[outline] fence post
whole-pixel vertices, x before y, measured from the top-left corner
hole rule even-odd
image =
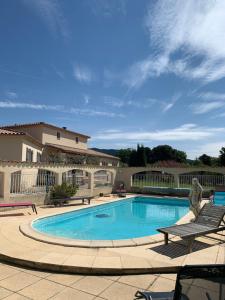
[[[4,200],[5,201],[9,201],[10,197],[10,181],[11,173],[9,172],[5,172],[3,173],[2,174],[2,189],[1,193]]]
[[[180,186],[179,178],[179,174],[174,174],[174,176],[175,188],[179,188]]]

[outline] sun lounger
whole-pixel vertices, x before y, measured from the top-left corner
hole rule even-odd
[[[188,300],[220,300],[225,299],[225,265],[196,265],[194,266],[186,266],[182,267],[178,273],[175,287],[175,291],[167,292],[153,292],[137,291],[135,295],[136,300],[140,299],[151,300]]]
[[[225,206],[218,206],[210,204],[205,204],[201,210],[198,217],[196,221],[190,223],[179,225],[175,225],[168,227],[156,229],[160,232],[164,234],[164,238],[165,244],[168,244],[169,238],[169,234],[176,236],[178,236],[182,239],[188,241],[189,252],[191,252],[193,243],[195,238],[201,236],[211,233],[216,233],[225,230],[225,226],[223,220],[225,212]]]
[[[0,208],[7,208],[12,207],[10,208],[17,207],[31,207],[34,213],[35,211],[36,215],[37,213],[36,205],[31,202],[21,202],[17,203],[0,203]]]

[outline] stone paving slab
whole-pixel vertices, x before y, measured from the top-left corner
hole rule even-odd
[[[136,246],[136,239],[132,240],[132,246],[123,241],[120,245],[118,240],[118,248],[110,247],[116,241],[107,241],[109,247],[100,248],[97,241],[92,243],[96,248],[68,247],[60,245],[44,243],[26,236],[20,232],[19,226],[26,225],[36,217],[25,209],[19,211],[24,213],[24,216],[8,217],[0,218],[0,237],[1,243],[0,254],[0,258],[6,261],[17,263],[17,265],[31,267],[45,271],[56,271],[72,273],[112,275],[133,274],[141,274],[159,272],[174,272],[178,270],[181,265],[188,264],[211,263],[224,263],[225,249],[223,242],[225,237],[221,236],[219,241],[210,239],[206,237],[199,238],[194,245],[194,250],[192,254],[187,254],[187,249],[180,245],[170,243],[166,245],[163,244],[161,234],[149,237],[142,238],[143,245]],[[74,207],[64,207],[60,208],[52,208],[38,209],[39,216],[43,216],[56,213],[74,210]],[[99,201],[95,201],[99,206]],[[76,206],[77,209],[82,206]]]
[[[8,265],[0,263],[0,274],[3,270],[10,269],[17,271],[18,282],[20,277],[25,279],[26,274],[30,274],[36,279],[29,285],[15,291],[14,282],[15,274],[8,277],[8,287],[7,289],[2,286],[5,284],[4,280],[0,280],[0,299],[15,300],[40,299],[44,300],[51,299],[62,300],[60,299],[87,300],[91,299],[100,300],[113,299],[118,300],[125,299],[130,300],[134,300],[134,296],[137,290],[143,290],[150,291],[151,287],[158,291],[168,288],[168,291],[174,289],[175,281],[175,277],[168,278],[169,274],[157,275],[159,274],[149,275],[109,276],[87,276],[53,273],[45,273],[29,269],[21,268],[12,265]],[[171,286],[167,283],[165,288],[165,280],[166,278],[171,281]],[[24,284],[24,280],[21,281],[20,286]]]

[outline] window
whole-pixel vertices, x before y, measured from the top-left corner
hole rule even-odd
[[[37,152],[37,162],[41,162],[41,153],[39,152]]]
[[[57,139],[60,140],[60,132],[57,132]]]
[[[75,139],[77,145],[79,142],[79,137],[77,137]]]
[[[26,151],[26,162],[33,162],[33,151],[31,149],[27,148]]]

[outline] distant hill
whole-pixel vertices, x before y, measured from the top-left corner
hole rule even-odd
[[[93,150],[104,153],[110,155],[119,157],[118,156],[118,154],[119,150],[117,149],[104,149],[94,148],[90,148]]]

